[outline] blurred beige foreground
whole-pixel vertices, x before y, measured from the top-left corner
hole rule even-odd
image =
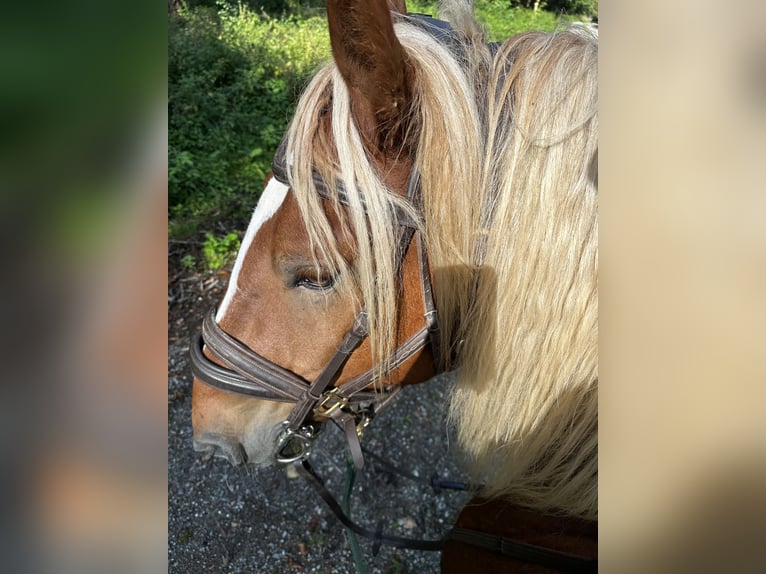
[[[166,300],[164,294],[166,271],[166,185],[167,131],[164,113],[148,120],[118,186],[106,243],[94,254],[88,254],[88,266],[76,276],[67,278],[76,289],[75,300],[60,351],[61,366],[54,432],[48,433],[32,484],[37,543],[42,545],[35,567],[47,572],[69,572],[152,573],[166,570],[167,470],[167,413],[164,401],[166,384]]]
[[[600,16],[601,139],[600,234],[601,255],[600,516],[601,570],[605,572],[766,572],[766,308],[766,36],[763,32],[763,2],[648,2],[637,3],[602,2]]]
[[[766,40],[763,2],[606,2],[600,4],[600,227],[601,233],[600,540],[602,572],[766,572],[766,415]],[[5,514],[7,530],[27,533],[21,549],[41,572],[158,572],[166,570],[166,270],[165,119],[154,117],[134,141],[109,206],[95,213],[98,221],[111,214],[100,248],[77,262],[53,257],[45,272],[34,271],[35,285],[47,288],[64,323],[56,325],[55,358],[32,347],[53,324],[28,322],[32,334],[12,333],[36,351],[17,358],[31,373],[44,367],[55,374],[48,380],[24,381],[25,398],[8,392],[3,419],[4,443],[25,456],[5,461],[25,497],[11,500],[14,490],[4,489],[6,503],[22,512]],[[35,298],[31,294],[16,304],[23,313]]]

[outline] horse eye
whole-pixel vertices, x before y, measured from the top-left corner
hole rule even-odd
[[[296,279],[295,284],[296,287],[303,287],[315,291],[326,291],[331,289],[335,285],[336,277],[328,273],[318,273],[312,270],[311,272],[299,273]]]

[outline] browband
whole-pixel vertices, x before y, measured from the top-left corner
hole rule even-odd
[[[324,199],[332,201],[336,199],[342,205],[349,206],[350,203],[342,180],[336,180],[334,185],[335,195],[331,192],[328,184],[318,172],[312,171],[312,178],[315,189],[319,196]],[[292,188],[292,183],[289,176],[289,163],[287,157],[287,138],[285,137],[278,146],[271,164],[273,177],[282,184]],[[408,213],[394,205],[394,215],[398,225],[418,230],[418,223],[412,220]],[[408,185],[407,197],[412,199],[417,197],[417,190],[419,186],[419,174],[414,169]],[[360,198],[363,209],[367,209],[363,198]]]

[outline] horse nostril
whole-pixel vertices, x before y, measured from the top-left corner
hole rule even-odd
[[[213,456],[227,460],[234,466],[240,466],[247,463],[247,454],[243,447],[238,441],[219,436],[207,435],[197,439],[193,439],[193,447],[195,451],[203,453],[203,457],[207,459]]]

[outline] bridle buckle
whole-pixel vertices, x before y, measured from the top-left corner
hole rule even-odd
[[[279,464],[289,464],[306,459],[310,455],[313,444],[319,431],[319,427],[310,424],[302,426],[297,429],[289,428],[289,420],[282,423],[283,428],[278,437],[276,442],[275,455],[275,461]]]
[[[348,404],[348,399],[337,394],[339,388],[335,387],[323,394],[321,400],[314,409],[314,415],[318,418],[329,418],[335,411],[344,409]]]
[[[356,431],[357,435],[360,440],[362,439],[365,429],[369,426],[372,421],[374,413],[371,409],[366,409],[357,413],[357,418]]]

